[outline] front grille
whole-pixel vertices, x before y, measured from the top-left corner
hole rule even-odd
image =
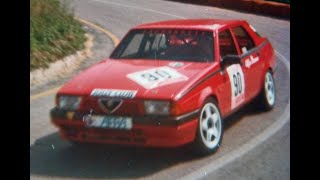
[[[120,105],[118,109],[117,109],[112,113],[110,114],[114,115],[121,115],[132,116],[143,115],[143,109],[144,109],[142,101],[129,99],[123,99],[123,103]],[[90,96],[83,98],[83,100],[79,110],[81,112],[90,112],[92,108],[93,112],[91,113],[96,114],[109,114],[104,111],[103,110],[99,105],[98,100],[99,102],[99,97],[93,97]]]

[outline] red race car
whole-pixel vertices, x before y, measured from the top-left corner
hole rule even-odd
[[[269,41],[265,38],[260,36],[253,27],[243,20],[192,19],[190,20],[172,20],[139,25],[128,32],[112,53],[110,57],[94,65],[83,72],[64,85],[58,92],[56,98],[56,106],[51,111],[51,121],[58,127],[63,138],[75,143],[94,143],[135,145],[161,147],[175,147],[190,144],[197,153],[204,154],[212,153],[219,148],[223,132],[223,120],[243,106],[256,98],[265,111],[273,108],[276,102],[274,77],[275,63],[274,51]]]

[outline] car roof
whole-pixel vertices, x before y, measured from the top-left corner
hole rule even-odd
[[[149,23],[141,24],[132,29],[147,29],[168,28],[187,29],[192,29],[211,30],[215,30],[223,27],[226,26],[242,22],[244,22],[244,20],[240,20],[214,19],[181,19],[177,20],[173,20],[161,21]]]

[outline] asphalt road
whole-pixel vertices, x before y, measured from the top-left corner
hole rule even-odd
[[[162,20],[182,18],[210,18],[245,19],[256,28],[261,35],[268,37],[277,52],[278,68],[276,75],[277,101],[275,109],[270,112],[264,113],[255,110],[254,106],[248,106],[227,120],[226,131],[225,129],[222,145],[218,152],[212,155],[200,158],[191,154],[184,148],[171,149],[139,148],[116,146],[94,146],[83,149],[77,148],[59,138],[57,130],[49,121],[49,111],[54,105],[54,93],[49,95],[30,101],[30,179],[164,179],[238,179],[290,179],[290,68],[290,21],[281,20],[211,7],[179,3],[165,0],[150,0],[146,1],[138,0],[75,0],[70,4],[74,9],[76,15],[83,19],[93,22],[109,30],[121,39],[131,27],[142,23]],[[32,95],[44,91],[62,84],[88,66],[99,61],[108,56],[113,48],[113,42],[104,34],[91,28],[85,27],[89,32],[95,36],[95,43],[93,49],[94,55],[90,58],[74,73],[57,81],[51,82],[42,86],[35,86],[30,89]]]

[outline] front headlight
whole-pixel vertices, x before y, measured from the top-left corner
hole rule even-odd
[[[170,111],[170,102],[168,101],[144,101],[144,105],[146,114],[151,115],[169,115]]]
[[[75,96],[65,96],[63,95],[58,97],[58,107],[62,109],[69,110],[74,110],[78,109],[81,101],[81,97]]]

